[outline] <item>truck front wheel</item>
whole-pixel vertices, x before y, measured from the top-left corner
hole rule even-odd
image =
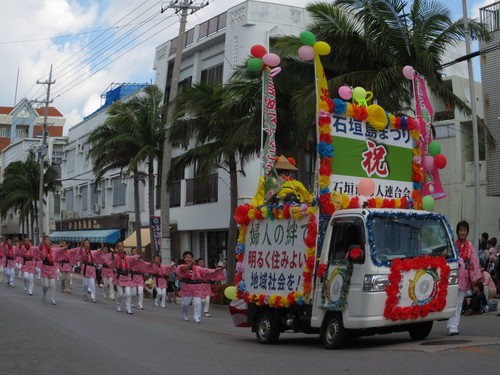
[[[344,328],[341,313],[330,313],[326,315],[326,316],[321,327],[320,336],[322,343],[326,349],[338,349],[344,344],[348,337],[348,331]]]
[[[429,322],[424,322],[412,324],[412,325],[409,330],[409,334],[412,340],[416,341],[423,340],[428,337],[432,329],[433,325],[433,321],[427,321]]]
[[[257,340],[262,344],[268,344],[266,345],[275,344],[279,337],[280,333],[280,326],[279,322],[271,311],[264,311],[259,314],[257,322],[256,333]]]

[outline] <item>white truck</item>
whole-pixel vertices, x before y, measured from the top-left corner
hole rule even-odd
[[[238,288],[240,297],[248,303],[248,322],[261,344],[273,344],[278,340],[280,333],[285,331],[319,333],[323,344],[328,349],[341,348],[347,338],[390,332],[408,331],[413,340],[424,340],[431,331],[434,320],[446,319],[454,315],[458,289],[457,258],[448,223],[442,215],[420,210],[366,209],[337,210],[326,224],[323,243],[315,243],[315,248],[304,243],[307,238],[322,238],[315,232],[318,227],[316,212],[298,219],[255,219],[248,223],[245,238],[244,254]]]

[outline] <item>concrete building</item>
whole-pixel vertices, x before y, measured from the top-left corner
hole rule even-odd
[[[218,83],[228,81],[235,67],[244,63],[250,54],[250,48],[257,43],[267,46],[269,37],[281,35],[297,35],[306,28],[309,22],[306,10],[302,8],[250,0],[233,7],[225,12],[202,23],[187,31],[180,70],[179,88],[198,82]],[[229,175],[222,169],[215,170],[208,181],[202,181],[195,176],[194,167],[192,166],[184,171],[172,188],[170,223],[173,230],[171,235],[172,249],[172,258],[178,258],[183,251],[190,250],[196,255],[205,257],[209,264],[226,257],[228,228],[231,215],[229,203]],[[169,93],[175,52],[177,47],[177,37],[159,46],[156,51],[154,66],[156,73],[155,83],[164,91],[167,99]],[[245,167],[246,177],[239,177],[238,184],[240,202],[248,201],[256,192],[260,170],[259,163],[256,159]],[[182,150],[173,150],[172,157],[180,156]]]
[[[487,194],[490,196],[500,196],[500,91],[498,85],[500,77],[500,49],[499,45],[500,41],[500,1],[480,9],[480,20],[487,28],[490,33],[492,39],[488,42],[480,41],[479,45],[481,53],[481,75],[483,84],[482,89],[482,93],[484,97],[484,117],[486,125],[496,141],[496,145],[488,145],[486,148],[486,160]],[[500,206],[496,206],[496,212],[497,212],[495,225],[497,232],[500,228]]]
[[[100,247],[101,242],[112,244],[119,239],[125,239],[134,233],[134,206],[132,180],[124,177],[122,171],[117,170],[106,173],[100,181],[96,181],[92,161],[89,157],[90,146],[88,142],[88,137],[93,130],[104,123],[108,116],[107,109],[114,101],[125,100],[146,86],[145,84],[111,84],[103,95],[104,104],[97,110],[82,121],[69,129],[67,143],[64,148],[62,163],[62,187],[60,192],[61,214],[56,224],[56,230],[50,234],[52,240],[57,242],[63,239],[74,243],[79,241],[83,238],[88,238],[94,247]],[[140,205],[142,212],[141,223],[148,224],[148,218],[144,208],[148,198],[146,189],[140,184]],[[150,243],[149,230],[143,233],[142,242],[143,248]]]
[[[3,171],[12,162],[25,160],[29,152],[37,153],[42,140],[45,108],[34,108],[27,99],[23,99],[14,107],[0,107],[0,178],[3,182]],[[47,121],[47,135],[48,153],[46,158],[58,171],[60,176],[60,169],[63,147],[66,142],[66,138],[62,136],[65,119],[61,113],[54,107],[49,107]],[[27,235],[37,240],[38,236],[33,226],[20,221],[19,213],[12,210],[7,213],[6,219],[1,219],[0,226],[1,235],[17,238],[23,235]],[[43,227],[47,233],[55,229],[54,220],[59,216],[59,202],[58,195],[49,193],[45,200],[46,204],[43,208]]]

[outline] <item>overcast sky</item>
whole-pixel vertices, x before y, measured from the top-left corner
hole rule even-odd
[[[11,1],[3,0],[0,28],[0,54],[2,61],[0,93],[0,106],[13,106],[23,98],[44,100],[46,86],[35,82],[47,80],[50,67],[53,63],[53,77],[56,81],[51,90],[52,103],[66,118],[65,135],[68,128],[80,122],[82,118],[96,110],[101,104],[101,95],[112,82],[150,82],[154,79],[153,62],[156,47],[177,35],[179,26],[178,18],[170,9],[161,14],[161,5],[166,6],[170,1],[144,0],[21,0]],[[210,4],[189,17],[188,29],[242,2],[242,0],[210,0]],[[451,9],[453,20],[462,17],[462,0],[441,1]],[[468,0],[469,17],[478,17],[480,7],[493,2],[493,0],[477,1]],[[300,6],[304,6],[310,1],[298,0],[275,0],[270,2]]]

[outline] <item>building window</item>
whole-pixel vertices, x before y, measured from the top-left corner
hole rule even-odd
[[[61,202],[60,195],[58,194],[54,194],[53,197],[53,213],[56,214],[60,214],[61,212]]]
[[[186,88],[190,87],[192,82],[192,76],[188,77],[178,83],[178,94],[179,94]]]
[[[455,125],[453,124],[447,124],[445,125],[435,126],[435,130],[436,134],[435,139],[446,138],[454,137],[456,136],[456,132]]]
[[[185,47],[190,45],[193,44],[194,40],[194,27],[186,32],[185,45],[184,45]]]
[[[223,76],[223,64],[219,64],[217,65],[207,69],[202,70],[201,75],[201,82],[207,83],[213,85],[222,83],[223,79],[222,74]]]
[[[113,204],[114,206],[125,205],[126,201],[126,188],[127,186],[124,180],[120,177],[117,177],[112,179],[113,196]]]
[[[74,171],[75,163],[75,149],[71,149],[73,150],[67,151],[66,158],[66,169],[69,173],[70,172]]]
[[[186,205],[202,204],[204,203],[217,202],[218,196],[218,174],[214,173],[207,178],[209,179],[203,179],[198,177],[186,180]]]
[[[10,138],[10,129],[6,128],[0,128],[0,137],[5,138]]]
[[[87,211],[88,209],[88,185],[84,185],[80,187],[81,201],[81,205],[82,211]]]
[[[74,192],[72,188],[71,188],[65,191],[65,206],[67,211],[74,211]]]

